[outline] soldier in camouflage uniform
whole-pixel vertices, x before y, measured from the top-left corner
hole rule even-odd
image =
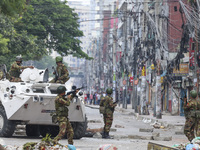
[[[56,62],[57,66],[56,68],[56,72],[54,72],[55,75],[57,71],[57,75],[58,75],[57,79],[55,78],[49,82],[52,83],[58,83],[65,84],[65,82],[66,82],[70,79],[69,74],[69,73],[66,66],[62,63],[63,59],[61,56],[57,56],[56,58]]]
[[[0,80],[3,79],[3,71],[0,70]]]
[[[11,66],[9,73],[9,81],[14,82],[22,82],[21,78],[20,77],[21,72],[22,72],[21,70],[28,68],[34,69],[33,68],[35,67],[31,66],[21,66],[22,62],[22,58],[21,56],[17,56],[16,59],[16,60]]]
[[[104,120],[104,131],[102,135],[102,138],[110,138],[109,134],[111,126],[112,126],[113,118],[114,108],[115,108],[117,104],[114,104],[113,102],[113,98],[111,97],[112,91],[111,87],[110,89],[109,87],[106,91],[107,95],[104,99],[105,99],[103,103],[105,108],[105,113],[103,114]]]
[[[200,103],[197,97],[197,92],[194,90],[190,91],[190,93],[191,98],[187,103],[187,99],[185,97],[184,102],[184,111],[186,120],[184,129],[184,133],[190,142],[195,138],[194,130],[198,131],[198,124],[200,116]],[[199,134],[198,132],[197,135]]]
[[[70,100],[72,99],[71,95],[68,95],[67,98],[64,97],[66,89],[65,86],[59,86],[57,89],[58,96],[56,97],[55,102],[55,106],[57,118],[59,125],[59,132],[57,136],[53,139],[53,142],[56,144],[64,136],[67,131],[68,144],[74,145],[73,144],[73,136],[74,134],[73,129],[70,122],[69,123],[68,114],[68,110],[67,106],[71,105],[70,104]]]

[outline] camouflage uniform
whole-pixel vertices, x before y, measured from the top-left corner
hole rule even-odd
[[[101,107],[106,108],[104,106],[105,101],[105,97],[102,95],[100,98],[100,102],[99,107],[100,105],[99,109],[100,113],[102,113],[104,116],[105,111],[104,113],[105,108],[103,111],[101,111]],[[105,123],[105,122],[104,121],[104,123]]]
[[[199,113],[200,115],[200,103],[198,99],[199,98],[193,98],[195,99],[190,99],[187,104],[185,102],[184,105],[184,111],[186,120],[184,129],[184,133],[190,142],[191,141],[195,138],[195,136],[194,132],[195,128],[198,129],[198,126],[197,126],[200,119],[198,116],[200,116]],[[197,135],[200,135],[200,133],[197,133]],[[196,131],[200,132],[197,130],[196,130]]]
[[[0,70],[0,80],[3,79],[3,71]]]
[[[59,125],[59,132],[57,136],[55,137],[53,141],[56,143],[63,137],[64,137],[64,136],[67,131],[68,144],[74,145],[73,144],[73,136],[74,134],[73,129],[70,122],[69,123],[68,114],[68,110],[67,106],[71,105],[70,104],[70,99],[67,99],[60,95],[58,95],[55,100],[55,105],[57,118]]]
[[[11,68],[9,72],[9,81],[14,82],[22,82],[21,77],[20,79],[21,70],[24,69],[28,68],[28,66],[22,66],[17,64],[17,62],[14,62],[11,66]]]
[[[114,109],[117,104],[113,104],[113,98],[109,95],[105,97],[104,108],[105,106],[105,114],[103,114],[104,118],[104,131],[108,133],[109,133],[111,126],[112,126],[113,118]]]
[[[56,70],[58,74],[58,78],[56,82],[54,77],[54,79],[49,82],[52,83],[59,83],[64,84],[70,79],[69,74],[69,73],[66,66],[63,64],[59,64],[61,65],[57,65]]]

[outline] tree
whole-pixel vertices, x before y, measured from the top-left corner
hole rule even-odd
[[[36,37],[32,36],[34,35],[29,35],[24,31],[19,34],[20,33],[17,33],[14,27],[14,22],[17,20],[13,18],[19,18],[25,11],[26,5],[28,1],[24,0],[0,0],[0,64],[5,64],[9,67],[10,63],[14,60],[16,55],[23,54],[21,55],[26,54],[27,56],[31,56],[30,59],[34,56],[36,57],[33,52],[37,52],[37,51],[41,52],[35,42]],[[29,57],[25,57],[28,59]]]
[[[80,43],[82,42],[78,39],[83,36],[83,32],[79,30],[79,25],[77,22],[79,18],[76,12],[68,6],[66,1],[62,2],[59,0],[31,0],[29,4],[33,7],[28,7],[27,12],[23,16],[20,21],[15,24],[15,27],[19,33],[20,32],[27,31],[28,34],[31,34],[37,37],[36,43],[40,46],[41,51],[45,51],[46,48],[50,54],[53,50],[58,52],[62,56],[66,56],[70,54],[80,58],[92,59],[88,55],[81,50]]]
[[[8,67],[9,68],[10,63],[15,60],[15,56],[20,55],[20,54],[25,56],[25,59],[23,60],[27,60],[35,57],[36,58],[42,58],[40,57],[46,54],[45,51],[41,51],[37,44],[36,43],[36,37],[35,37],[32,35],[28,35],[26,31],[21,32],[19,35],[18,31],[17,33],[14,27],[14,23],[15,19],[10,18],[3,15],[0,15],[0,29],[1,27],[0,34],[0,64],[6,64]]]
[[[9,16],[13,16],[21,14],[25,8],[26,4],[26,0],[0,0],[0,14],[8,15]]]

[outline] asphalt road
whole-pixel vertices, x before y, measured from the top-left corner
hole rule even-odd
[[[137,120],[131,112],[124,110],[118,108],[115,112],[114,115],[114,119],[112,127],[110,134],[115,139],[102,139],[100,135],[96,134],[92,137],[85,137],[79,140],[74,140],[74,145],[76,146],[77,150],[97,150],[101,145],[110,144],[114,144],[118,149],[119,150],[146,150],[147,148],[148,142],[150,142],[162,144],[167,146],[171,146],[175,144],[179,144],[188,142],[186,137],[183,135],[178,135],[174,133],[179,129],[175,128],[153,129],[153,132],[140,132],[140,129],[152,129],[151,123],[145,123],[142,121]],[[88,124],[88,128],[91,129],[97,129],[103,127],[103,119],[101,115],[99,113],[98,109],[90,108],[91,107],[86,107],[86,112],[89,123]],[[21,146],[26,143],[29,142],[38,142],[43,138],[29,138],[25,136],[15,135],[11,138],[0,138],[0,143],[2,143],[6,145],[12,145]],[[171,141],[153,140],[148,138],[152,137],[152,133],[159,133],[161,138],[162,137],[171,137]],[[67,145],[67,139],[64,139],[59,142],[64,145]]]

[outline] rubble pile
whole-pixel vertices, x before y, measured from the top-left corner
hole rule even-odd
[[[173,145],[173,147],[178,149],[181,150],[199,150],[200,148],[200,137],[197,137],[193,139],[191,143],[181,144],[177,144]]]
[[[30,142],[26,143],[22,146],[16,146],[4,145],[6,144],[2,141],[0,141],[0,150],[15,150],[13,149],[20,150],[76,150],[75,146],[69,144],[65,146],[60,144],[61,143],[57,143],[55,144],[51,138],[50,135],[47,134],[46,137],[45,137],[39,142]]]

